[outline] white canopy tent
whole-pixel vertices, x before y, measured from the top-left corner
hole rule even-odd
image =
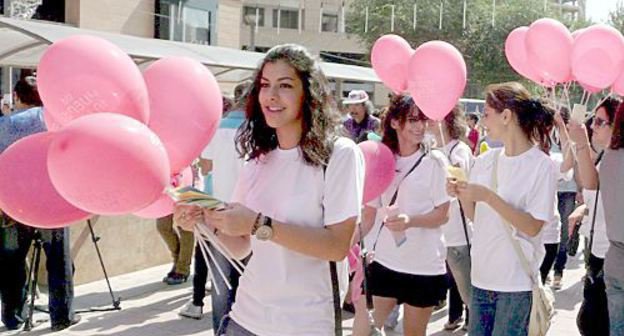
[[[0,17],[0,66],[11,66],[25,68],[34,68],[47,47],[56,41],[73,35],[84,34],[103,38],[118,46],[131,57],[139,66],[167,56],[186,56],[197,60],[208,67],[220,82],[237,82],[249,77],[265,54],[234,49],[131,36],[84,29],[55,23]],[[354,81],[368,83],[380,83],[379,79],[371,68],[350,65],[322,62],[321,67],[329,79]]]

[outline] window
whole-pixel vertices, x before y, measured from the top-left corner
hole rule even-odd
[[[278,14],[279,16],[280,28],[293,29],[299,29],[299,10],[281,9],[273,9],[273,27],[276,28],[278,27]],[[302,10],[302,20],[304,15]],[[302,24],[303,27],[303,21]]]
[[[256,7],[245,6],[243,9],[243,23],[246,24],[245,19],[246,16],[249,15],[255,16],[256,14]],[[258,20],[258,26],[263,27],[265,26],[265,9],[263,8],[258,8],[257,12],[259,17]]]
[[[322,31],[325,32],[338,32],[338,15],[334,14],[326,14],[324,13],[322,17]]]
[[[160,0],[157,4],[156,8],[158,20],[156,22],[156,37],[170,40],[200,44],[206,44],[210,45],[214,40],[215,34],[216,8],[211,7],[208,3],[203,7],[192,2],[182,3],[182,7],[177,6],[182,2],[172,2],[168,0]]]

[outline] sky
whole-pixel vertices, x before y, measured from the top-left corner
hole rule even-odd
[[[616,5],[620,0],[586,0],[586,5],[587,17],[592,19],[596,22],[606,22],[608,19],[608,14],[611,10],[615,9]]]

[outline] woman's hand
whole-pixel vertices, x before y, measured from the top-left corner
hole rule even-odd
[[[223,208],[215,210],[204,209],[203,216],[206,223],[217,228],[220,232],[230,236],[241,236],[250,235],[254,225],[257,215],[257,213],[238,203],[229,203]]]
[[[489,200],[494,194],[490,189],[484,186],[477,184],[465,182],[450,182],[456,184],[454,191],[459,199],[475,202],[488,202]]]
[[[187,205],[176,205],[174,211],[173,221],[181,228],[186,231],[193,231],[195,224],[204,222],[202,208],[197,206]]]
[[[580,225],[582,220],[584,216],[584,212],[585,206],[580,206],[571,213],[568,218],[568,232],[570,237],[575,227],[575,226]]]
[[[409,224],[410,220],[409,216],[405,214],[400,214],[395,216],[389,217],[385,220],[385,225],[390,231],[399,232],[400,232],[404,231],[409,228]]]
[[[589,140],[586,128],[584,124],[580,124],[573,120],[571,120],[569,124],[569,132],[570,140],[578,146],[589,145]]]

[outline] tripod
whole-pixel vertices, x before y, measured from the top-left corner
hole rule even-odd
[[[28,289],[31,299],[29,305],[28,314],[24,326],[24,330],[28,331],[32,330],[33,324],[33,314],[35,309],[36,287],[38,282],[41,251],[43,245],[41,234],[39,231],[35,231],[33,242],[33,246],[34,250],[31,259],[31,265],[27,280],[29,285]],[[98,244],[100,237],[95,235],[91,219],[87,219],[87,224],[90,232],[91,238],[97,253],[101,268],[104,274],[108,289],[111,297],[112,307],[104,308],[92,308],[80,310],[77,310],[76,313],[83,313],[121,310],[120,301],[122,301],[120,297],[115,298],[103,260]],[[50,311],[41,310],[46,313]]]

